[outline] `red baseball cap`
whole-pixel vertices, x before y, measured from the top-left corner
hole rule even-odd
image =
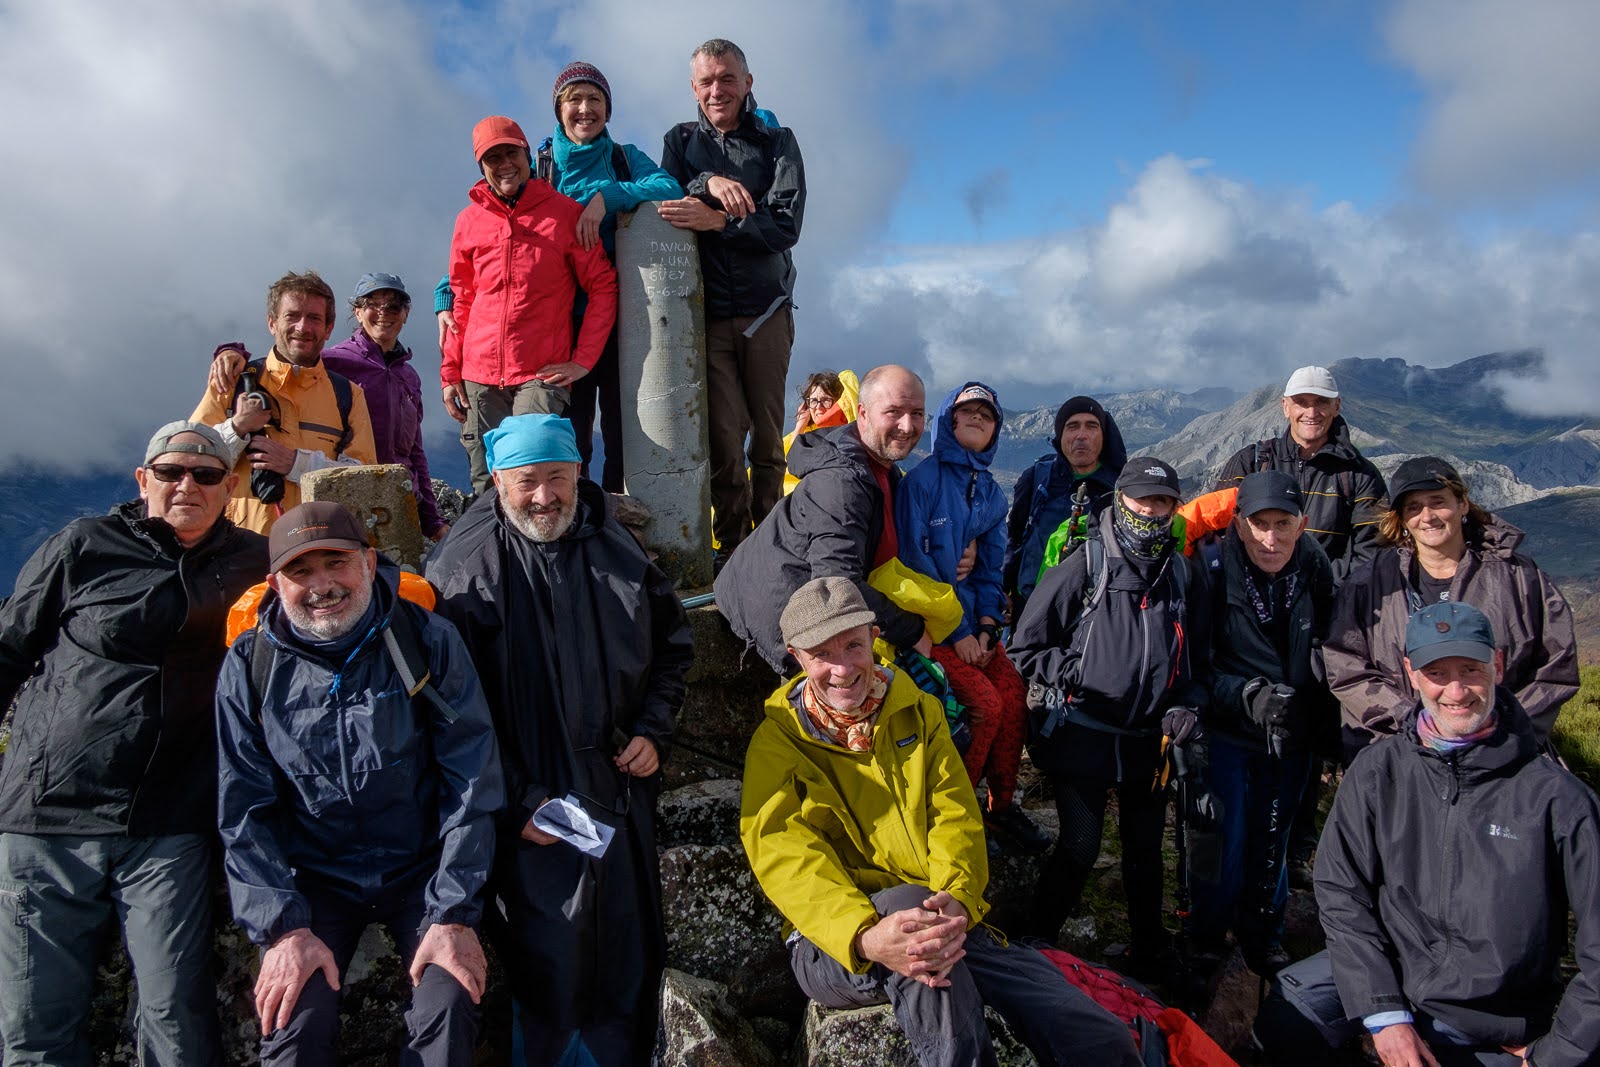
[[[505,116],[490,116],[478,122],[473,131],[473,148],[475,160],[480,161],[488,150],[501,144],[511,144],[529,150],[529,144],[522,130],[516,122]]]

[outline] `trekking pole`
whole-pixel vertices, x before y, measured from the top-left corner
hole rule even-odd
[[[1178,785],[1177,794],[1178,811],[1175,821],[1175,842],[1177,855],[1176,902],[1175,912],[1180,921],[1187,920],[1191,910],[1191,889],[1188,856],[1188,834],[1189,784],[1188,769],[1182,746],[1169,745],[1168,749]]]
[[[1280,821],[1283,817],[1280,797],[1283,775],[1283,763],[1287,732],[1277,727],[1267,729],[1269,762],[1268,788],[1270,800],[1268,812],[1268,837],[1264,851],[1265,861],[1260,888],[1261,896],[1258,909],[1264,953],[1270,925],[1276,920],[1274,903],[1282,864],[1282,847],[1287,842],[1281,842]],[[1273,687],[1285,698],[1293,695],[1293,689],[1279,683]]]

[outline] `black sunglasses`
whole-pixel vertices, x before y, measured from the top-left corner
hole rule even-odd
[[[175,483],[181,481],[186,474],[193,477],[196,484],[203,486],[215,486],[220,484],[230,472],[226,469],[208,466],[200,467],[192,467],[179,464],[154,464],[146,466],[158,482]]]

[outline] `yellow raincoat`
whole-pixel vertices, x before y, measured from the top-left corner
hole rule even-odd
[[[785,917],[785,937],[794,928],[850,971],[864,974],[870,964],[854,951],[855,938],[880,920],[870,895],[898,884],[917,884],[948,892],[964,906],[973,925],[985,917],[988,868],[985,838],[974,792],[949,732],[942,706],[896,670],[874,730],[872,752],[860,753],[814,740],[799,721],[800,712],[791,698],[802,677],[785,682],[765,703],[766,718],[756,730],[747,753],[740,814],[741,839],[761,889]]]

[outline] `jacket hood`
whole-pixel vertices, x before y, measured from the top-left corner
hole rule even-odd
[[[816,470],[832,467],[858,468],[870,475],[871,459],[853,423],[824,431],[818,431],[799,435],[792,443],[788,458],[788,466],[791,473],[799,479]]]
[[[933,455],[939,462],[986,471],[991,465],[996,454],[1004,422],[1004,413],[998,406],[998,393],[986,384],[978,381],[969,381],[949,392],[942,402],[931,430]],[[972,386],[979,386],[994,394],[997,402],[997,416],[993,435],[987,448],[980,452],[974,452],[961,446],[953,436],[953,411],[956,399],[963,391]]]
[[[524,186],[515,205],[509,208],[502,199],[491,190],[486,180],[481,178],[470,189],[469,198],[473,204],[502,215],[507,215],[525,212],[548,197],[558,195],[547,182],[531,176]]]
[[[350,337],[344,342],[323,352],[324,357],[330,354],[341,355],[348,353],[370,362],[379,367],[410,362],[413,354],[409,347],[397,341],[396,348],[386,353],[359,325]]]
[[[1526,536],[1520,528],[1498,517],[1491,514],[1488,523],[1482,526],[1478,533],[1478,549],[1482,557],[1509,560],[1518,550]]]
[[[1110,470],[1112,482],[1127,462],[1127,450],[1114,416],[1097,401],[1087,397],[1073,397],[1059,407],[1054,422],[1055,429],[1050,444],[1053,453],[1065,464],[1067,459],[1062,452],[1060,443],[1061,433],[1066,421],[1076,411],[1087,411],[1096,415],[1101,424],[1103,439],[1100,461],[1100,470]]]

